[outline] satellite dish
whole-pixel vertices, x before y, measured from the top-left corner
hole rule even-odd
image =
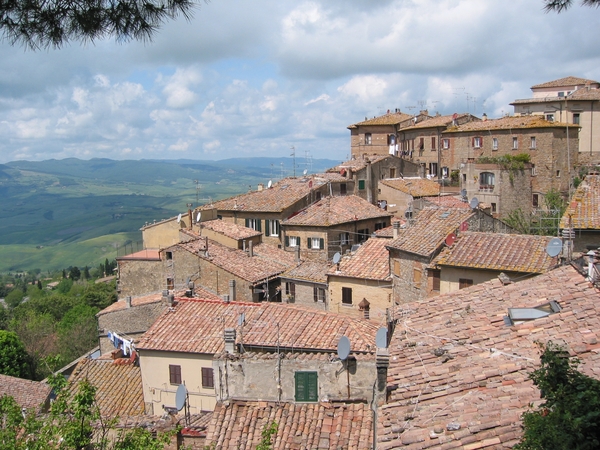
[[[465,232],[463,231],[468,231],[469,227],[469,226],[468,222],[464,221],[466,222],[461,223],[460,227],[460,231]]]
[[[471,209],[476,209],[479,204],[479,200],[475,197],[474,197],[470,200],[469,205]]]
[[[455,241],[456,241],[457,237],[455,233],[451,233],[446,237],[445,242],[448,247],[452,246]]]
[[[552,239],[551,239],[546,248],[546,253],[551,257],[555,257],[559,255],[561,253],[563,244],[561,239],[559,238],[554,238]]]
[[[466,197],[467,193],[466,189],[462,189],[460,192],[461,197]]]
[[[308,171],[308,169],[304,169],[303,174],[304,175],[306,175]]]
[[[381,200],[380,204],[380,208],[385,210],[387,206],[387,201],[385,200]]]
[[[198,212],[196,220],[196,222],[200,222],[201,220],[201,212]]]
[[[334,264],[338,264],[340,262],[341,258],[341,254],[338,252],[336,252],[333,257],[333,262]]]
[[[177,223],[180,223],[182,218],[182,214],[180,213],[177,218]]]
[[[176,391],[175,402],[177,410],[180,411],[185,406],[187,395],[187,390],[184,384],[180,384],[177,389]]]
[[[269,180],[267,184],[267,187],[270,188],[272,187],[272,180]]]
[[[345,336],[342,336],[339,340],[337,348],[337,354],[339,358],[343,361],[347,359],[350,353],[350,343],[349,339]]]
[[[245,322],[245,313],[241,313],[238,318],[238,326],[242,326]]]
[[[379,348],[387,348],[388,346],[387,340],[388,332],[387,328],[383,327],[382,327],[380,328],[379,328],[376,334],[376,347]]]

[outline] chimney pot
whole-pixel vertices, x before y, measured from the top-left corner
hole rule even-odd
[[[398,221],[393,223],[393,239],[397,239],[399,234],[400,222]]]
[[[236,284],[235,280],[229,280],[228,284],[229,286],[229,298],[231,301],[235,301],[236,299],[236,289],[235,291]]]
[[[224,294],[223,296],[222,294],[223,301],[226,303],[230,303],[230,298],[229,294]]]
[[[235,349],[236,331],[234,328],[226,328],[224,331],[225,353],[226,352],[231,354],[235,354]]]
[[[250,240],[248,242],[248,253],[250,257],[253,257],[253,242],[254,241]]]
[[[126,296],[125,300],[126,304],[126,308],[131,308],[132,304],[132,297],[130,296]]]

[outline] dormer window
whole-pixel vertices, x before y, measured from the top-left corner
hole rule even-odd
[[[549,315],[560,312],[562,309],[557,301],[552,301],[534,308],[508,308],[508,316],[505,316],[504,320],[507,325],[516,325],[533,320],[549,316]]]

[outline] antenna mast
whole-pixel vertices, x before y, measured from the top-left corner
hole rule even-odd
[[[291,146],[290,149],[292,150],[291,155],[293,158],[293,176],[295,179],[296,175],[296,161],[295,157],[296,155],[295,150],[295,146]]]

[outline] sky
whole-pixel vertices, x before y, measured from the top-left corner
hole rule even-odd
[[[200,0],[191,20],[180,18],[165,24],[150,43],[139,42],[117,43],[113,38],[89,43],[72,42],[59,49],[33,51],[1,41],[0,50],[0,163],[18,160],[38,160],[75,158],[215,160],[236,157],[289,156],[347,160],[350,152],[350,125],[397,108],[410,115],[426,108],[430,114],[464,112],[496,118],[513,112],[512,100],[531,97],[532,85],[568,76],[600,80],[600,9],[579,6],[578,1],[567,13],[544,13],[542,0],[295,0]]]

